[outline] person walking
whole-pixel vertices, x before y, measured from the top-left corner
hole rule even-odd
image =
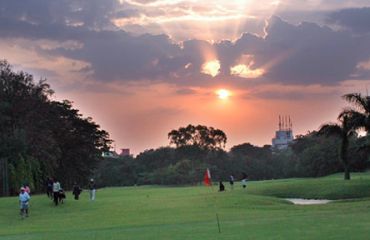
[[[47,196],[51,199],[53,199],[53,179],[49,177],[46,182],[46,190]]]
[[[54,178],[53,189],[53,198],[55,206],[57,206],[59,201],[59,192],[61,189],[60,183],[57,181],[58,180]]]
[[[219,192],[225,191],[225,187],[223,183],[221,182],[223,181],[219,181]]]
[[[229,177],[229,182],[232,190],[233,190],[234,182],[234,176],[231,174]]]
[[[20,214],[22,219],[29,216],[29,210],[28,212],[29,205],[30,195],[26,192],[24,187],[21,187],[20,190],[19,198],[20,208]]]
[[[247,184],[247,177],[248,177],[246,173],[243,172],[242,175],[242,181],[241,181],[243,189],[244,188],[246,188]]]
[[[94,201],[95,200],[96,192],[96,185],[94,181],[94,179],[91,179],[89,184],[90,196],[90,201]]]
[[[79,196],[82,190],[81,189],[79,185],[75,182],[73,186],[73,191],[74,199],[77,200],[79,199]]]

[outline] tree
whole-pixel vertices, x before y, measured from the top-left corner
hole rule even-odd
[[[350,93],[352,94],[347,94],[343,96],[344,99],[353,104],[354,104],[355,108],[348,108],[343,111],[340,115],[341,116],[346,116],[350,119],[354,129],[356,130],[363,129],[368,133],[370,132],[370,96],[363,96],[359,93]]]
[[[39,153],[36,146],[43,146],[47,149],[53,148],[53,141],[46,137],[39,137],[45,133],[43,124],[45,117],[44,111],[48,103],[48,98],[53,92],[45,82],[41,80],[37,83],[34,82],[32,75],[22,72],[13,72],[10,65],[7,61],[0,61],[0,156],[3,160],[5,168],[3,172],[3,194],[6,195],[18,190],[20,182],[27,182],[38,190],[40,186],[38,178],[41,166],[35,159],[35,153]],[[11,171],[13,169],[25,169],[29,172],[25,174],[19,174],[23,179],[16,182],[11,181],[15,179],[14,174],[17,174],[17,170]],[[38,159],[48,159],[49,154]],[[28,166],[26,169],[21,166]]]
[[[103,151],[107,151],[111,142],[109,135],[106,131],[99,129],[100,127],[90,118],[83,118],[77,109],[73,109],[72,103],[66,100],[62,102],[51,102],[51,115],[49,118],[53,124],[50,128],[60,150],[60,157],[57,161],[58,168],[55,171],[56,176],[61,179],[66,187],[72,187],[73,182],[86,183],[87,179],[91,176],[101,157]]]
[[[350,180],[350,166],[348,158],[348,156],[349,138],[354,135],[355,132],[352,123],[347,115],[340,114],[339,118],[338,119],[340,123],[341,124],[326,124],[320,127],[318,134],[322,134],[328,136],[336,136],[340,137],[341,141],[340,150],[340,158],[343,165],[344,171],[345,172],[344,179],[346,180]]]
[[[295,172],[296,176],[307,177],[318,177],[327,175],[338,172],[343,170],[342,165],[340,161],[338,161],[339,157],[338,145],[340,144],[340,137],[336,136],[332,136],[328,137],[320,134],[320,135],[316,132],[311,132],[306,135],[297,136],[293,143],[291,145],[291,149],[294,155],[291,157],[293,157],[291,165],[295,165],[290,167]]]
[[[179,147],[190,145],[198,146],[205,149],[220,149],[224,148],[227,140],[226,134],[221,130],[201,125],[194,126],[190,124],[186,127],[181,127],[177,130],[173,130],[167,134],[170,140],[170,144],[174,144]]]
[[[14,72],[8,62],[0,60],[0,166],[5,168],[0,173],[2,194],[6,195],[16,192],[21,184],[28,183],[36,192],[43,189],[44,180],[47,176],[59,178],[67,189],[72,186],[73,181],[86,181],[91,174],[101,156],[101,152],[108,148],[111,141],[108,134],[89,118],[83,118],[79,111],[72,108],[72,103],[66,100],[61,102],[49,100],[53,92],[45,80],[35,82],[32,75],[22,72]]]
[[[231,169],[230,170],[236,178],[240,177],[241,173],[246,173],[249,179],[259,180],[260,179],[270,179],[276,177],[273,171],[278,172],[278,168],[273,164],[272,157],[271,146],[266,145],[262,147],[255,146],[249,143],[246,143],[238,145],[232,147],[229,153]],[[276,173],[280,177],[284,177],[281,175]]]

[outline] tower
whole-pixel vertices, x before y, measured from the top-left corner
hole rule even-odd
[[[272,140],[272,148],[278,150],[286,149],[293,140],[292,123],[290,116],[284,115],[286,116],[280,116],[279,114],[279,130],[275,132],[275,136]]]

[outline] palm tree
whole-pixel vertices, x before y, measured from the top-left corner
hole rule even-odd
[[[345,109],[338,117],[347,116],[351,119],[351,121],[355,130],[364,129],[368,134],[370,131],[370,96],[363,96],[359,93],[350,93],[352,94],[347,94],[343,96],[344,99],[353,104],[354,104],[355,108],[355,109],[351,108]]]
[[[321,135],[332,136],[338,136],[341,140],[340,155],[340,159],[343,165],[344,171],[345,172],[344,179],[346,180],[350,180],[350,168],[348,159],[348,155],[349,139],[355,132],[352,126],[352,123],[348,115],[342,115],[342,113],[341,113],[338,118],[340,124],[336,124],[332,123],[323,125],[321,126],[319,132],[317,133]]]

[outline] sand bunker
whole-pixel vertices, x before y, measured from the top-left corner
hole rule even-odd
[[[291,198],[290,198],[285,199],[291,202],[296,205],[309,205],[322,204],[326,204],[330,202],[332,202],[332,200],[320,199],[307,199]]]

